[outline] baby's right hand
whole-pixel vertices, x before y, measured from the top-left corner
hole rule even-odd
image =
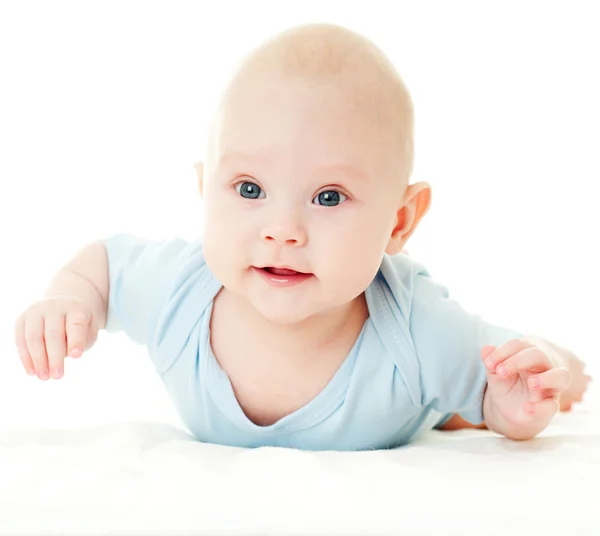
[[[15,323],[15,340],[22,363],[27,373],[31,375],[37,374],[39,379],[47,380],[50,376],[55,379],[62,378],[64,371],[64,360],[67,355],[73,358],[78,358],[96,342],[98,334],[97,324],[91,310],[80,300],[67,296],[55,296],[35,303],[23,312]]]

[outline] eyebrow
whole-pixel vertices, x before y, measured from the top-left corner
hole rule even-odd
[[[247,153],[236,151],[230,151],[222,154],[217,160],[218,165],[232,166],[235,163],[247,164],[264,163],[270,159],[269,151],[258,151],[255,153]],[[329,172],[337,172],[357,180],[364,181],[368,180],[368,176],[357,168],[346,162],[331,162],[317,167],[316,170],[318,173]]]
[[[335,171],[340,172],[346,176],[362,181],[368,180],[368,176],[356,168],[355,168],[349,164],[344,163],[340,163],[336,164],[334,163],[319,167],[319,170],[328,171]]]
[[[218,166],[224,165],[227,166],[231,165],[234,163],[250,163],[262,160],[267,160],[269,155],[260,156],[260,152],[252,153],[245,153],[237,151],[231,151],[229,152],[225,152],[217,158],[217,162]]]

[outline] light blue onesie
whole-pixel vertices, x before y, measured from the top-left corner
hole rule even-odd
[[[105,240],[109,263],[110,289],[106,330],[110,332],[123,331],[134,341],[147,347],[150,357],[184,423],[199,441],[245,447],[276,446],[315,450],[359,450],[397,447],[433,428],[454,413],[475,424],[483,422],[482,402],[487,377],[479,354],[485,344],[499,345],[523,334],[488,323],[466,310],[449,298],[447,288],[435,282],[422,264],[404,255],[385,256],[378,274],[366,291],[369,316],[352,350],[327,386],[305,406],[269,426],[257,426],[245,416],[235,397],[231,384],[212,353],[209,340],[209,325],[213,299],[222,286],[205,263],[201,241],[187,242],[180,239],[149,241],[132,235],[120,234]]]

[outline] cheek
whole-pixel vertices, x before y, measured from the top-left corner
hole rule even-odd
[[[203,223],[204,235],[207,241],[214,242],[219,242],[223,245],[228,247],[237,246],[246,240],[244,235],[248,235],[249,231],[249,226],[240,224],[239,214],[240,210],[238,205],[232,201],[231,196],[218,192],[220,193],[212,193],[205,198],[203,210]]]
[[[326,233],[323,229],[314,235],[314,239],[318,244],[317,252],[311,252],[317,267],[321,266],[321,273],[333,282],[339,281],[340,285],[362,286],[366,287],[377,273],[388,241],[392,222],[388,222],[389,218],[385,218],[380,214],[351,214],[346,220],[334,226],[330,226]]]
[[[222,282],[230,281],[233,273],[240,263],[240,256],[244,256],[247,249],[248,240],[243,235],[248,232],[245,226],[240,226],[229,207],[225,207],[222,201],[206,198],[203,210],[203,227],[202,240],[205,259],[209,267]]]

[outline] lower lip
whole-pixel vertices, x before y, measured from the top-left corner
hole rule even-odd
[[[278,287],[289,287],[297,285],[314,276],[311,274],[299,273],[292,275],[277,275],[260,268],[253,267],[254,271],[257,272],[260,277],[270,285]]]

